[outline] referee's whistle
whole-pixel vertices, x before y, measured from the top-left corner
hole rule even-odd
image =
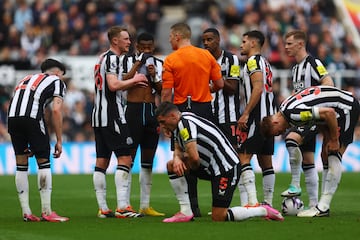
[[[189,94],[187,97],[187,107],[185,108],[190,109],[191,109],[191,97]]]

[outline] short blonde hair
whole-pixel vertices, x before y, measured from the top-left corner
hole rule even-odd
[[[190,39],[191,37],[191,29],[188,24],[184,23],[177,23],[175,24],[170,28],[172,32],[178,33],[178,34],[182,35],[182,37],[186,39]]]
[[[287,33],[286,32],[285,39],[286,39],[292,36],[295,38],[293,39],[299,40],[303,40],[305,43],[307,40],[307,35],[304,31],[298,30],[293,30],[291,31]]]
[[[117,37],[120,33],[124,31],[128,32],[127,28],[126,28],[122,26],[113,26],[111,27],[110,27],[107,34],[108,38],[108,39],[111,43],[111,40],[115,37]]]

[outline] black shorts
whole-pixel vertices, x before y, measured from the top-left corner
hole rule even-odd
[[[241,170],[240,163],[239,163],[230,170],[225,173],[218,176],[212,176],[208,174],[205,170],[201,169],[200,170],[191,172],[191,174],[196,175],[200,179],[211,181],[212,195],[212,207],[227,208],[230,206],[233,196],[234,192],[237,188],[238,183],[240,178]]]
[[[155,112],[156,108],[155,103],[135,103],[127,102],[126,112],[125,113],[126,119],[133,142],[132,148],[136,149],[139,145],[143,149],[153,149],[155,152],[158,143],[159,137],[159,126],[157,120],[155,116]]]
[[[133,143],[131,136],[129,135],[129,131],[127,125],[121,123],[120,128],[120,133],[115,131],[112,127],[95,127],[94,130],[95,135],[96,155],[97,158],[105,158],[110,159],[113,151],[116,157],[122,156],[126,156],[130,155],[130,147]]]
[[[37,159],[43,158],[48,160],[50,157],[50,147],[48,131],[47,132],[46,124],[42,121],[26,117],[17,117],[13,118],[8,118],[8,131],[11,137],[12,144],[14,149],[15,155],[23,155],[25,150],[29,148],[34,154]]]
[[[304,152],[315,152],[316,146],[316,136],[318,132],[316,126],[301,126],[297,127],[291,127],[287,133],[288,134],[291,132],[295,132],[302,136],[303,137],[302,144],[299,146],[301,151]]]
[[[346,115],[342,118],[338,119],[338,125],[340,129],[340,134],[339,138],[340,144],[346,146],[353,142],[354,131],[359,119],[360,110],[360,106],[358,101],[356,99],[353,103],[352,110],[348,113],[350,114]]]
[[[176,106],[178,107],[180,112],[191,112],[210,121],[215,122],[214,120],[214,116],[212,112],[212,109],[211,102],[191,102],[190,106],[192,107],[189,110],[187,102],[183,103]]]
[[[237,150],[240,153],[254,154],[267,155],[273,155],[274,153],[274,137],[266,138],[260,133],[260,129],[259,125],[255,125],[255,127],[250,127],[245,131],[240,131],[240,133],[238,145],[239,146]]]
[[[239,138],[236,133],[237,126],[237,122],[234,122],[230,123],[226,123],[220,124],[218,125],[221,130],[225,135],[232,145],[232,146],[236,147],[238,144]]]

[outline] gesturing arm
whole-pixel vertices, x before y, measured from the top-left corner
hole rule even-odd
[[[136,85],[138,86],[142,86],[146,87],[148,84],[146,76],[143,74],[141,74],[135,73],[134,77],[125,81],[122,81],[118,79],[116,74],[107,74],[106,77],[107,82],[110,90],[112,91],[125,90]]]

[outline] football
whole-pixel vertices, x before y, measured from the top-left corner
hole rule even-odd
[[[296,216],[299,211],[303,210],[304,206],[304,204],[302,200],[300,198],[296,197],[286,197],[288,198],[284,198],[282,202],[281,209],[283,214],[289,216]]]

